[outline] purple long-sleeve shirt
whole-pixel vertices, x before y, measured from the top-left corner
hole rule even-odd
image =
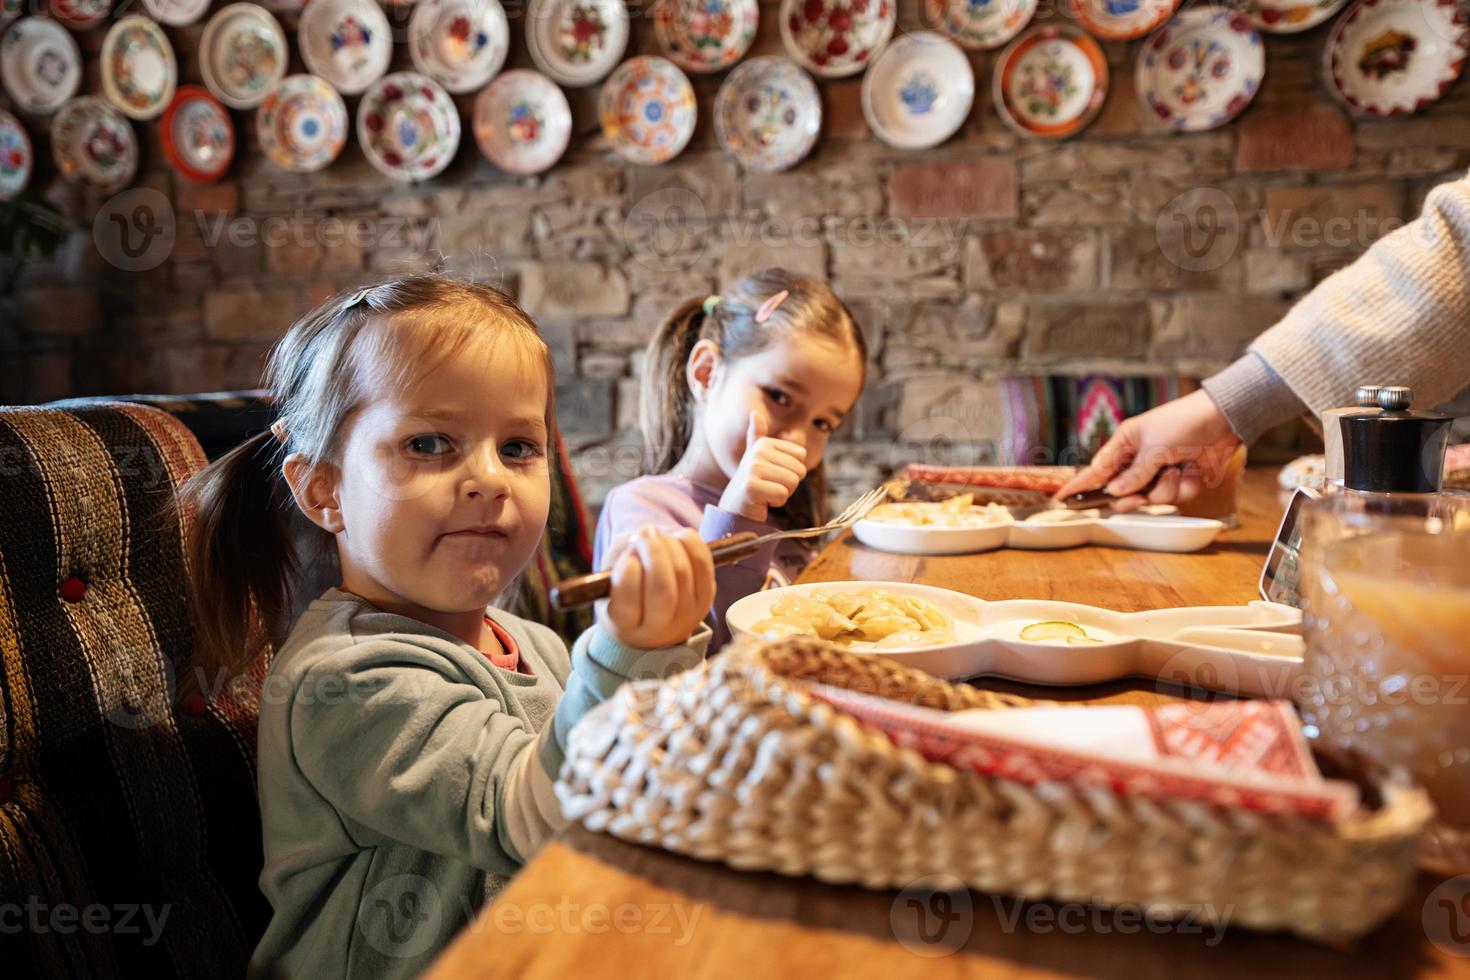
[[[761,535],[778,528],[719,508],[720,490],[682,478],[663,475],[641,477],[610,491],[599,515],[594,540],[594,565],[603,569],[614,542],[648,524],[667,531],[695,527],[706,542],[747,530]],[[716,568],[716,595],[707,621],[715,634],[710,646],[711,653],[724,644],[730,635],[724,621],[726,609],[738,599],[766,588],[790,584],[810,560],[812,551],[801,541],[789,539],[767,544],[747,560]]]

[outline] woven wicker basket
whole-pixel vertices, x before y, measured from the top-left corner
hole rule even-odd
[[[1421,790],[1399,785],[1378,786],[1379,808],[1335,824],[1229,809],[1196,802],[1169,803],[1057,784],[1030,786],[933,763],[806,694],[794,681],[809,680],[943,710],[1000,709],[1036,703],[941,681],[921,672],[803,639],[767,643],[742,641],[703,666],[667,681],[631,683],[574,728],[557,791],[566,817],[596,831],[741,869],[766,870],[876,888],[902,887],[925,875],[948,873],[974,889],[1026,898],[1146,907],[1152,915],[1180,915],[1205,908],[1235,924],[1336,942],[1370,931],[1405,901],[1415,877],[1415,842],[1433,811]]]

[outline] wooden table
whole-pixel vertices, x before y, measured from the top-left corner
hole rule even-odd
[[[1470,977],[1470,909],[1428,904],[1430,921],[1453,926],[1466,940],[1449,953],[1426,939],[1425,901],[1440,879],[1421,875],[1420,892],[1393,920],[1349,949],[1330,948],[1285,936],[1230,930],[1220,937],[1213,930],[1154,932],[1136,920],[1075,906],[1021,905],[1009,898],[971,892],[959,905],[936,905],[930,896],[825,885],[814,880],[739,872],[574,828],[547,846],[449,947],[426,976],[438,980],[499,976],[544,978],[709,976],[770,979],[792,975],[895,978],[1103,976],[1140,980],[1168,977]],[[1283,505],[1271,471],[1248,471],[1241,502],[1241,524],[1202,554],[1168,555],[1099,548],[1050,553],[1003,550],[977,556],[924,558],[884,555],[843,537],[827,547],[803,575],[803,582],[859,578],[921,581],[989,598],[1042,597],[1083,601],[1122,610],[1250,601]],[[1072,691],[984,681],[983,685],[1038,696],[1149,703],[1171,696],[1152,682],[1126,682]]]

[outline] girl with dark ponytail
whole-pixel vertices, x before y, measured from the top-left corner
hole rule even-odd
[[[553,787],[568,733],[579,718],[633,676],[660,677],[698,664],[710,636],[702,622],[715,592],[710,551],[694,532],[640,534],[617,560],[602,622],[578,638],[574,657],[552,631],[489,605],[528,563],[543,533],[549,506],[548,446],[555,430],[551,357],[533,323],[507,296],[487,287],[423,274],[334,297],[292,326],[272,350],[266,380],[276,400],[278,422],[199,474],[186,490],[193,600],[205,677],[249,672],[273,649],[260,697],[258,777],[265,864],[259,883],[274,912],[251,963],[253,976],[404,978],[417,976],[482,903],[563,823]],[[337,577],[283,633],[300,587],[291,521],[334,554]],[[385,920],[381,908],[400,905],[406,878],[444,914]]]
[[[644,475],[611,491],[600,514],[595,539],[595,563],[601,565],[622,539],[645,526],[697,529],[706,541],[744,530],[761,533],[780,527],[817,525],[826,519],[824,453],[829,437],[857,401],[865,379],[866,351],[863,335],[849,311],[824,282],[779,269],[768,269],[746,276],[721,295],[691,298],[678,306],[659,327],[648,344],[640,390],[640,426],[644,442]],[[717,648],[728,638],[723,612],[737,599],[771,585],[788,584],[812,557],[809,547],[802,542],[788,540],[767,547],[749,560],[717,569],[717,592],[710,619]]]

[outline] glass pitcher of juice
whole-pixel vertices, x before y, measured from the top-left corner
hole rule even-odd
[[[1451,874],[1470,872],[1470,498],[1433,494],[1405,494],[1394,499],[1335,496],[1308,503],[1305,513],[1301,569],[1306,651],[1296,694],[1308,735],[1327,749],[1355,751],[1384,769],[1405,772],[1428,790],[1439,814],[1421,855],[1426,866]]]

